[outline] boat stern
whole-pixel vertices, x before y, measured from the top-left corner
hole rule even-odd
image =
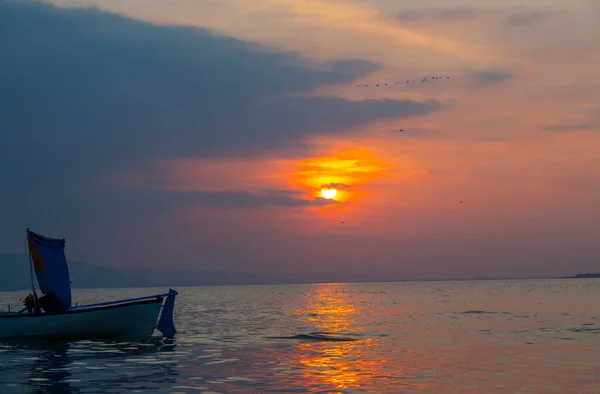
[[[164,303],[160,316],[158,323],[157,328],[165,337],[170,338],[174,337],[177,332],[175,327],[173,318],[175,298],[179,293],[173,289],[169,289],[169,292]]]

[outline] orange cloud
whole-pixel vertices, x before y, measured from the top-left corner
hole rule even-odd
[[[293,187],[307,191],[311,197],[319,197],[322,188],[335,188],[338,192],[335,200],[342,202],[352,202],[358,200],[367,193],[365,186],[376,179],[386,175],[392,168],[382,160],[366,150],[354,149],[350,150],[342,150],[329,157],[316,157],[302,160],[296,163],[297,170],[289,174]]]

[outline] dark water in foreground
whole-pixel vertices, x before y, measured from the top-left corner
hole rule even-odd
[[[177,339],[171,343],[109,343],[82,341],[67,343],[0,344],[0,393],[220,393],[293,392],[344,393],[600,393],[600,280],[572,280],[445,282],[180,288],[176,308]],[[76,291],[73,298],[80,303],[129,297],[161,292],[167,289],[128,289],[122,290]],[[15,309],[22,293],[0,293],[0,303],[11,303]]]

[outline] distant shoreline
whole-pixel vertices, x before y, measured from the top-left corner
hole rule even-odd
[[[600,273],[583,273],[573,276],[528,276],[518,277],[504,276],[479,277],[429,278],[418,277],[408,278],[383,278],[379,275],[332,273],[280,273],[215,271],[201,270],[110,268],[77,261],[69,261],[69,268],[72,289],[147,288],[187,287],[206,286],[244,286],[283,285],[303,285],[329,283],[382,283],[449,282],[493,281],[552,280],[565,278],[581,278],[585,279],[600,278]],[[30,291],[31,287],[30,275],[27,255],[15,254],[0,254],[0,291]]]
[[[150,284],[123,284],[115,286],[111,285],[100,284],[96,286],[82,286],[72,285],[72,290],[98,290],[121,289],[155,288],[166,287],[220,287],[253,286],[294,286],[309,285],[332,284],[364,284],[415,283],[438,282],[448,282],[509,281],[573,279],[581,279],[600,278],[600,274],[594,274],[595,276],[577,276],[551,277],[499,278],[480,278],[458,279],[426,279],[404,280],[389,280],[385,281],[379,280],[366,280],[360,281],[356,280],[344,281],[340,281],[332,280],[328,281],[276,282],[254,283],[232,283],[230,282],[210,284],[206,283],[192,283]],[[7,289],[0,287],[0,293],[7,292],[12,292],[31,291],[30,287],[15,288]]]
[[[582,273],[572,276],[568,276],[562,277],[560,278],[573,279],[581,279],[586,278],[584,279],[591,278],[600,278],[600,273]]]

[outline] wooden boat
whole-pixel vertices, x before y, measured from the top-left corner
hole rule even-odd
[[[19,312],[0,312],[0,338],[5,339],[120,339],[137,340],[149,338],[157,328],[165,337],[173,337],[176,333],[173,318],[174,303],[177,292],[171,288],[168,293],[129,299],[77,306],[71,306],[71,293],[68,267],[64,253],[65,240],[49,238],[32,232],[27,229],[33,296],[33,305]],[[38,299],[33,282],[33,273],[35,271],[40,289],[45,296]]]

